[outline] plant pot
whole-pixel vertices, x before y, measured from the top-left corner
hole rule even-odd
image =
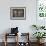
[[[41,44],[42,43],[43,43],[45,39],[38,39],[37,42]]]
[[[44,43],[44,40],[46,39],[40,39],[40,43]]]

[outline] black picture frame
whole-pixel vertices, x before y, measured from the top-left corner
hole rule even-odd
[[[10,10],[10,19],[13,20],[25,20],[26,18],[26,7],[11,7]]]

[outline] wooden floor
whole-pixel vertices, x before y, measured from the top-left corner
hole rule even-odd
[[[7,46],[15,46],[15,41],[14,43],[10,42],[10,44],[9,42]],[[30,46],[37,46],[37,43],[32,42],[31,44],[30,42]],[[4,45],[3,41],[2,44],[0,41],[0,46],[4,46]],[[41,46],[46,46],[46,44],[45,42],[44,45]],[[21,44],[21,46],[22,46],[22,45]],[[24,46],[25,46],[25,45],[24,44]]]

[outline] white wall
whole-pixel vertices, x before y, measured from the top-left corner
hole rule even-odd
[[[33,32],[30,26],[33,24],[36,24],[36,0],[0,0],[0,34],[1,34],[6,31],[6,30],[12,27],[17,27],[15,26],[19,27],[19,31],[22,32],[30,32],[31,36],[32,35],[32,31]],[[26,20],[10,20],[10,7],[26,7]],[[8,30],[8,31],[9,31],[10,30]]]

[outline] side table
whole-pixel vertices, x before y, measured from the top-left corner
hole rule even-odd
[[[7,33],[5,35],[5,46],[7,46],[8,42],[7,43],[7,38],[11,38],[9,37],[11,36],[16,36],[16,40],[15,38],[16,42],[16,45],[14,46],[18,46],[18,33],[13,34]],[[8,37],[6,36],[10,36]]]

